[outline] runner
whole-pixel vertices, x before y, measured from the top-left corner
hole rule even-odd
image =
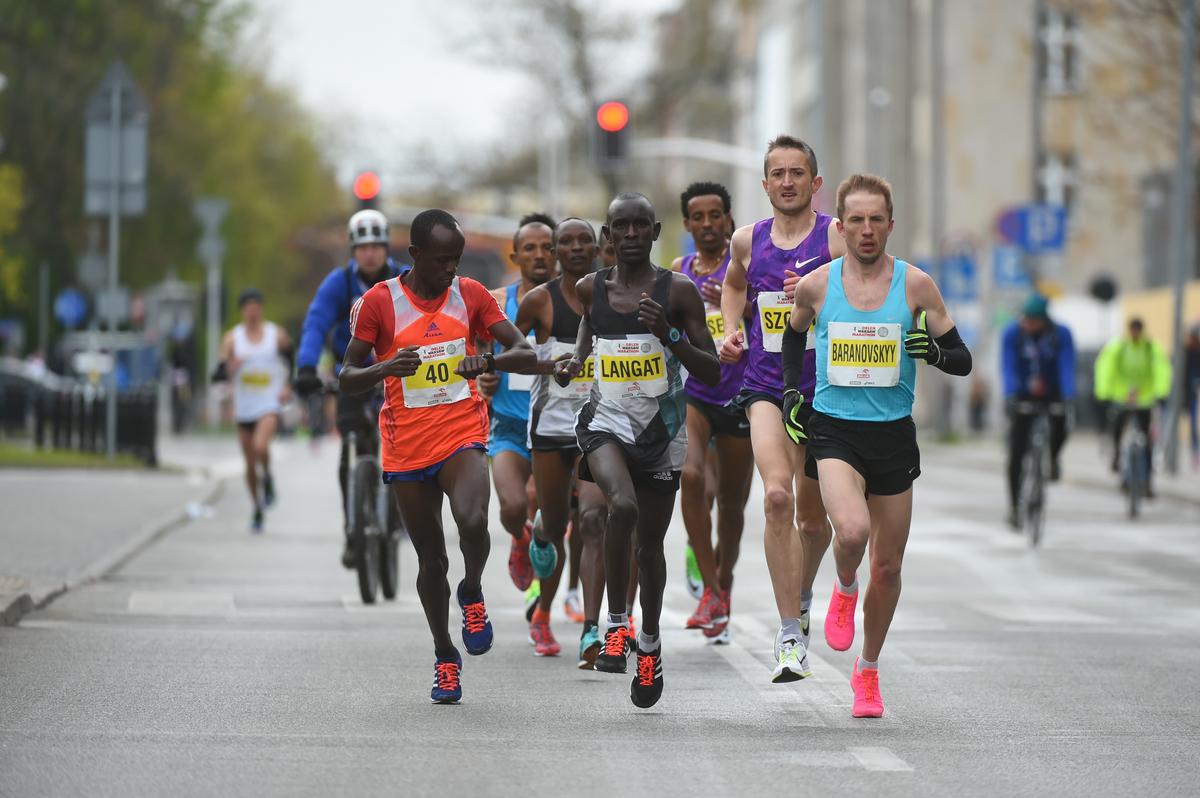
[[[251,524],[252,532],[262,532],[265,507],[271,506],[277,497],[270,469],[270,445],[277,431],[281,405],[286,402],[290,391],[287,380],[291,370],[292,344],[285,330],[271,322],[263,320],[263,294],[252,288],[242,292],[237,302],[243,320],[223,337],[215,381],[234,380],[234,409],[238,438],[245,462],[245,481],[254,506]]]
[[[580,452],[575,435],[575,417],[590,394],[594,374],[590,369],[564,387],[551,380],[557,361],[566,358],[575,350],[582,309],[575,287],[579,281],[594,270],[597,237],[591,225],[580,218],[568,218],[556,227],[554,245],[562,275],[530,291],[521,303],[516,323],[520,332],[536,331],[540,369],[532,390],[528,436],[541,523],[536,533],[543,546],[557,553],[557,562],[551,573],[541,577],[539,604],[531,620],[530,637],[538,656],[556,655],[561,650],[549,626],[550,613],[564,566],[564,539],[572,512],[572,495]],[[598,622],[604,586],[603,531],[606,499],[594,483],[578,482],[578,515],[572,533],[582,551],[581,562],[584,626],[580,642],[578,665],[581,669],[592,669],[600,648]]]
[[[814,408],[808,420],[793,412],[786,421],[792,432],[809,440],[806,472],[819,475],[821,493],[832,516],[837,577],[824,625],[826,642],[840,652],[852,646],[858,590],[857,569],[870,546],[870,580],[864,605],[864,643],[851,675],[853,717],[881,717],[884,710],[878,683],[878,659],[900,595],[902,559],[911,524],[913,483],[921,471],[912,412],[918,358],[951,375],[964,376],[971,371],[971,355],[950,318],[937,285],[926,273],[886,253],[886,244],[894,225],[891,191],[889,183],[873,175],[855,174],[843,181],[837,193],[838,232],[845,238],[847,254],[800,280],[784,341],[785,377],[789,391],[803,392],[801,372],[809,335],[816,339],[816,378]]]
[[[685,404],[680,368],[714,386],[720,381],[720,368],[706,323],[703,303],[692,281],[650,262],[651,249],[661,230],[650,201],[639,193],[617,195],[608,208],[605,231],[616,246],[618,265],[581,279],[577,288],[583,312],[574,355],[560,363],[555,378],[563,387],[581,373],[595,342],[597,375],[588,400],[579,411],[575,432],[585,456],[580,468],[579,479],[597,483],[606,498],[605,545],[609,613],[603,647],[594,664],[597,670],[624,674],[627,666],[628,611],[620,605],[626,598],[630,541],[635,537],[641,583],[642,629],[636,640],[637,672],[631,684],[631,700],[642,709],[656,704],[663,688],[659,619],[666,576],[663,540],[672,515],[686,449]]]
[[[804,440],[791,444],[783,434],[784,389],[780,348],[796,280],[844,252],[844,243],[832,224],[831,216],[814,211],[811,200],[823,183],[812,147],[800,140],[783,134],[769,143],[765,157],[763,186],[774,209],[773,217],[735,231],[720,304],[727,333],[721,349],[722,362],[732,364],[746,357],[743,389],[738,399],[750,423],[753,454],[763,482],[765,522],[764,546],[781,625],[775,640],[774,682],[790,682],[812,675],[807,660],[813,583],[831,534],[817,483],[803,475]],[[806,354],[801,393],[811,398],[814,375],[812,353]],[[748,288],[752,290],[753,309],[746,334],[732,326],[745,314]],[[799,413],[808,413],[812,404],[802,404]]]
[[[387,218],[378,210],[366,209],[356,212],[349,220],[347,228],[351,257],[346,265],[333,268],[321,283],[307,311],[301,334],[297,357],[296,392],[303,397],[310,397],[323,389],[323,383],[317,372],[317,365],[328,342],[339,369],[351,337],[349,321],[351,308],[363,293],[378,282],[398,276],[403,269],[389,255],[389,228]],[[342,441],[338,469],[344,532],[341,559],[342,567],[354,569],[357,557],[356,547],[360,541],[351,540],[347,519],[346,490],[349,468],[347,438],[355,432],[359,452],[374,454],[376,444],[376,406],[375,397],[368,395],[354,396],[338,393],[336,423]]]
[[[487,524],[489,489],[484,447],[488,436],[488,411],[474,384],[474,377],[489,371],[533,370],[537,355],[479,282],[455,275],[466,241],[455,217],[439,209],[419,213],[410,225],[412,269],[402,277],[374,285],[355,305],[351,321],[353,335],[339,379],[343,392],[361,394],[383,381],[386,397],[379,421],[385,483],[390,483],[419,562],[417,589],[434,639],[436,659],[432,700],[436,703],[457,703],[461,698],[461,658],[448,633],[448,561],[441,518],[442,496],[448,496],[464,558],[465,574],[455,593],[463,615],[462,636],[468,654],[479,655],[489,650],[494,640],[480,583],[490,546]],[[475,339],[491,337],[506,347],[504,353],[476,355]],[[363,366],[373,351],[377,362]]]
[[[686,381],[688,450],[681,481],[681,505],[685,527],[704,588],[698,607],[686,623],[688,629],[701,629],[712,642],[728,642],[728,622],[733,571],[738,555],[746,505],[753,475],[754,460],[750,442],[750,427],[743,411],[727,406],[741,388],[745,360],[722,366],[720,385],[711,387],[690,376]],[[724,339],[724,323],[720,307],[722,283],[728,266],[728,229],[731,199],[724,185],[703,182],[690,185],[680,196],[685,228],[696,242],[697,252],[682,258],[678,269],[694,282],[704,300],[708,327],[715,339]],[[716,499],[718,554],[713,550],[711,509]]]
[[[500,521],[511,537],[508,565],[510,577],[518,590],[529,590],[535,572],[530,560],[531,499],[528,490],[531,475],[529,450],[526,445],[529,410],[529,393],[533,375],[494,373],[480,375],[476,382],[479,392],[491,401],[491,430],[487,454],[491,459],[493,481],[500,507]],[[554,253],[551,228],[543,221],[544,215],[531,215],[520,220],[517,231],[514,235],[512,261],[520,270],[520,280],[491,292],[510,320],[515,321],[519,302],[533,288],[546,282],[553,274]]]

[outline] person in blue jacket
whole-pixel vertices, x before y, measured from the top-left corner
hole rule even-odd
[[[400,266],[388,255],[389,229],[387,218],[379,210],[365,209],[354,214],[347,225],[351,257],[346,265],[334,268],[321,283],[308,309],[303,325],[297,357],[296,393],[304,397],[322,389],[323,384],[315,369],[326,345],[330,345],[336,364],[340,367],[351,338],[350,321],[351,309],[366,290],[380,281],[398,276],[409,268],[408,264]],[[353,396],[339,394],[337,402],[337,426],[343,440],[338,471],[344,515],[347,478],[349,468],[345,436],[351,431],[357,432],[360,451],[372,452],[376,442],[376,418],[373,397],[370,393]],[[346,534],[341,560],[344,567],[353,569],[355,561],[353,543]]]
[[[1075,372],[1076,354],[1072,334],[1068,328],[1051,320],[1048,314],[1048,299],[1035,293],[1025,301],[1020,318],[1004,329],[1001,348],[1001,365],[1003,384],[1010,420],[1008,447],[1009,524],[1016,528],[1022,462],[1029,445],[1033,424],[1043,404],[1049,406],[1051,468],[1050,479],[1055,482],[1060,476],[1060,454],[1068,435],[1068,415],[1065,407],[1076,395]]]

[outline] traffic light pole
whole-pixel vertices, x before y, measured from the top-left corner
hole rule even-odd
[[[116,333],[118,324],[116,302],[112,301],[119,289],[119,230],[121,181],[122,177],[121,160],[121,86],[115,82],[111,85],[110,183],[108,248],[109,252],[108,274],[109,302],[107,323],[110,334]],[[112,348],[112,364],[108,376],[108,387],[106,401],[106,451],[108,459],[114,459],[116,454],[117,396],[117,350]]]

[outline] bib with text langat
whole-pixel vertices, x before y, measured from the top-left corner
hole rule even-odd
[[[828,322],[827,381],[832,385],[848,387],[893,387],[899,383],[900,375],[901,339],[901,325],[897,323],[872,323]]]
[[[561,386],[552,377],[549,382],[550,395],[559,398],[586,400],[590,394],[592,385],[595,380],[595,358],[588,358],[583,365],[579,375],[570,381],[567,386]],[[555,341],[551,350],[552,359],[556,360],[562,356],[572,354],[575,350],[575,343]]]
[[[601,397],[618,401],[634,398],[653,398],[666,394],[668,389],[664,349],[660,341],[651,335],[622,339],[596,339],[596,355],[598,380]]]
[[[430,407],[462,401],[470,397],[469,383],[454,371],[466,355],[466,340],[461,338],[456,340],[426,345],[418,348],[421,363],[415,374],[402,378],[403,393],[406,408]]]

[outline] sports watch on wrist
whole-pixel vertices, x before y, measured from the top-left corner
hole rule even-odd
[[[493,352],[485,352],[483,356],[487,362],[487,366],[484,373],[495,373],[495,356]]]
[[[667,341],[668,345],[677,343],[683,338],[681,333],[676,327],[670,327],[667,336]]]

